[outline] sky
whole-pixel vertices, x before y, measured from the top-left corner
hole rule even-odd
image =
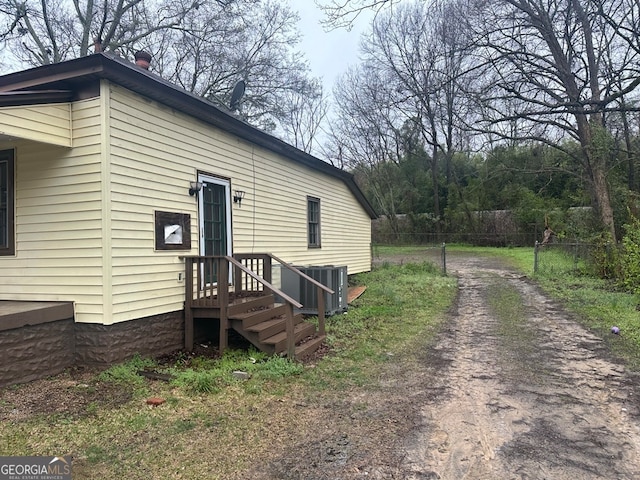
[[[346,72],[349,66],[358,64],[358,50],[360,34],[368,29],[368,22],[372,15],[361,15],[352,29],[348,31],[343,28],[325,32],[320,22],[323,17],[323,13],[315,4],[314,0],[288,0],[292,9],[298,11],[301,18],[299,26],[302,36],[299,48],[306,54],[313,76],[322,78],[325,92],[330,93],[335,81],[342,73]]]

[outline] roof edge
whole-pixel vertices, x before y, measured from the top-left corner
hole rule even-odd
[[[127,60],[108,53],[101,52],[68,61],[41,66],[0,76],[0,92],[13,93],[16,100],[28,91],[39,91],[35,87],[45,87],[49,85],[70,82],[79,83],[86,79],[97,78],[106,79],[163,104],[177,109],[231,134],[295,161],[312,169],[320,171],[343,181],[372,219],[377,218],[377,214],[356,183],[353,175],[301,150],[266,132],[241,120],[230,112],[225,111],[207,100],[183,89],[152,72],[142,68]],[[47,99],[43,88],[41,99]]]

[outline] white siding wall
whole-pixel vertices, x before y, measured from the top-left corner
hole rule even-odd
[[[0,299],[60,301],[75,301],[78,322],[103,322],[101,189],[100,120],[101,111],[99,98],[73,103],[71,112],[74,134],[72,149],[24,141],[1,144],[0,149],[16,148],[16,255],[8,257],[0,257]]]
[[[113,321],[117,322],[182,309],[184,283],[177,282],[183,267],[178,255],[198,253],[197,201],[188,195],[189,182],[195,179],[198,170],[231,179],[231,190],[240,189],[247,193],[241,204],[232,206],[234,251],[240,253],[272,253],[291,263],[309,265],[347,265],[350,274],[368,270],[370,266],[370,218],[342,182],[277,156],[180,113],[146,100],[120,87],[112,85],[110,101],[111,110],[110,127],[110,178],[112,243]],[[154,251],[154,210],[191,214],[192,252]],[[321,199],[322,249],[307,249],[307,194]]]

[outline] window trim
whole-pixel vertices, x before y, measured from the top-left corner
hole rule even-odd
[[[321,240],[321,201],[318,197],[307,196],[307,236],[308,248],[321,248],[322,243]],[[312,222],[310,206],[312,203],[317,205],[317,222]],[[315,226],[316,242],[312,243],[311,240],[312,230]]]
[[[7,175],[8,179],[7,186],[7,245],[0,245],[0,256],[10,256],[15,255],[15,213],[14,209],[15,201],[15,152],[12,148],[7,150],[0,150],[0,162],[6,161],[8,166],[7,171]]]

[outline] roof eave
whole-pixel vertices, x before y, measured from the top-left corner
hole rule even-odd
[[[34,68],[0,77],[0,92],[27,90],[48,85],[102,78],[123,86],[128,89],[195,117],[222,130],[298,162],[308,167],[342,179],[372,219],[377,218],[377,214],[355,182],[353,175],[298,149],[275,137],[244,122],[230,112],[226,112],[202,98],[174,85],[155,74],[119,57],[104,53],[99,53],[68,61]]]

